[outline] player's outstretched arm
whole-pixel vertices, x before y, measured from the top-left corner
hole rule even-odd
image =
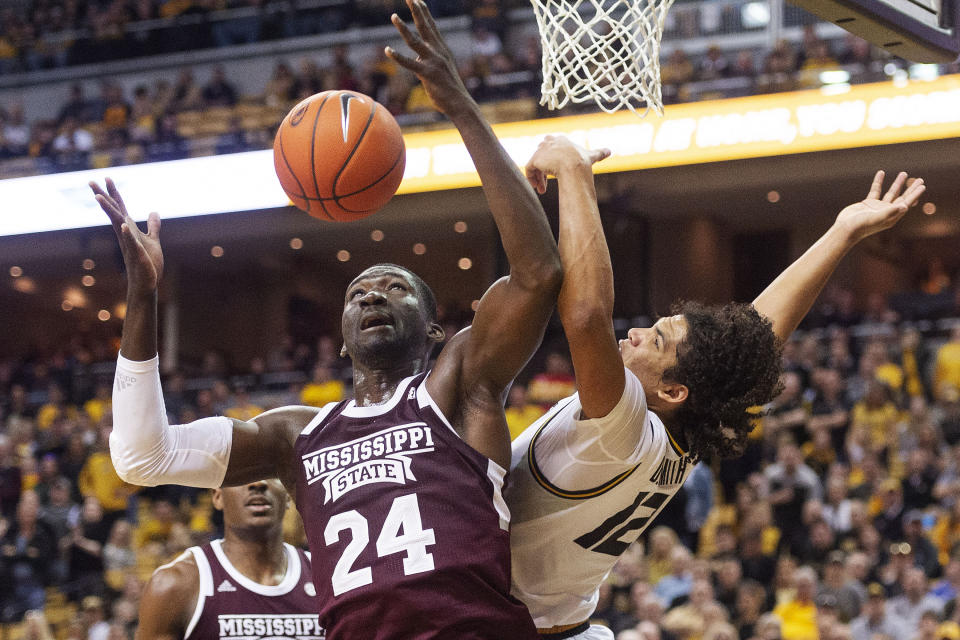
[[[460,79],[454,60],[423,0],[407,0],[416,30],[412,30],[395,14],[391,20],[416,56],[415,60],[388,47],[387,54],[399,64],[417,74],[435,105],[449,117],[458,129],[477,169],[510,266],[510,275],[494,284],[482,298],[471,330],[455,338],[442,354],[436,370],[440,375],[432,376],[428,383],[431,392],[445,410],[453,409],[455,413],[484,414],[502,408],[502,394],[536,349],[552,311],[561,281],[561,268],[556,246],[538,198],[498,140]],[[509,437],[507,431],[498,427],[466,427],[464,436],[471,445],[494,459],[509,458]],[[472,407],[461,406],[465,399]]]
[[[844,208],[826,233],[767,287],[755,300],[753,304],[757,311],[772,321],[774,331],[780,340],[786,340],[799,324],[811,307],[842,258],[862,239],[894,226],[919,199],[926,189],[922,179],[916,179],[904,190],[909,176],[904,172],[899,173],[887,191],[883,194],[884,171],[877,171],[866,199]]]
[[[197,601],[200,585],[198,569],[192,555],[187,552],[175,561],[156,570],[145,587],[141,597],[139,611],[139,622],[134,640],[183,640]]]
[[[89,183],[97,201],[109,218],[120,244],[128,279],[127,312],[124,321],[113,394],[114,429],[110,437],[111,456],[118,475],[128,483],[140,485],[178,484],[215,489],[224,483],[239,484],[277,475],[289,483],[289,470],[280,462],[292,460],[288,454],[296,434],[312,417],[309,409],[295,408],[268,413],[250,422],[240,422],[224,417],[205,418],[186,425],[169,426],[162,396],[157,349],[157,293],[163,272],[164,261],[159,237],[160,219],[156,213],[150,213],[146,233],[142,232],[130,215],[116,185],[108,177],[105,190],[95,183]]]
[[[609,156],[609,150],[586,151],[563,137],[546,136],[526,166],[526,177],[538,192],[545,193],[549,175],[557,176],[559,193],[559,251],[563,268],[563,284],[559,295],[557,308],[568,342],[573,362],[583,415],[587,418],[604,417],[616,406],[622,396],[625,384],[624,371],[615,336],[612,319],[614,299],[613,272],[598,208],[592,168],[593,164]]]

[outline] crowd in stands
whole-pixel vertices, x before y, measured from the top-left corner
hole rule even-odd
[[[784,351],[783,391],[770,405],[759,409],[747,452],[737,460],[698,464],[685,486],[619,563],[603,587],[595,619],[610,626],[621,640],[959,640],[960,626],[960,320],[908,324],[879,297],[863,310],[845,306],[850,291],[832,290]],[[117,341],[75,338],[68,347],[27,357],[0,357],[0,621],[4,638],[39,640],[131,640],[140,592],[151,571],[187,547],[216,536],[221,523],[206,491],[169,486],[143,489],[125,484],[114,473],[106,445],[111,428],[111,369]],[[220,413],[244,420],[275,406],[292,403],[318,406],[345,398],[350,391],[349,363],[339,356],[336,338],[324,335],[311,346],[286,337],[240,368],[213,351],[163,378],[170,422],[181,423]],[[576,387],[568,356],[547,345],[534,361],[537,365],[510,392],[506,416],[514,436]],[[295,515],[285,529],[290,540],[304,542]]]
[[[374,96],[405,124],[424,124],[440,119],[415,77],[384,56],[381,44],[371,44],[369,57],[358,66],[347,45],[333,47],[332,63],[321,67],[309,56],[296,63],[279,62],[266,86],[256,95],[241,95],[222,67],[217,67],[208,81],[198,83],[189,67],[153,83],[136,86],[130,95],[109,78],[72,85],[55,119],[29,119],[21,103],[0,104],[0,171],[4,177],[86,169],[267,148],[282,116],[300,99],[325,89],[352,89]],[[747,49],[733,53],[713,46],[701,56],[692,56],[679,47],[661,61],[664,102],[669,103],[821,86],[820,72],[841,67],[852,72],[852,83],[886,79],[885,63],[902,64],[853,36],[829,42],[817,38],[811,26],[800,43],[781,41],[770,52]],[[527,117],[557,113],[538,111],[535,104],[540,92],[540,44],[537,37],[522,38],[518,44],[506,37],[507,24],[500,0],[477,0],[468,7],[451,2],[436,9],[442,13],[470,11],[472,22],[470,51],[460,61],[461,74],[472,93],[481,103],[525,98],[531,107]],[[35,49],[10,48],[16,34],[67,23],[95,24],[113,15],[204,12],[225,6],[221,1],[170,0],[162,5],[149,0],[79,1],[34,0],[0,11],[0,74],[6,50],[9,69],[24,68],[24,50],[34,55]],[[384,12],[380,23],[385,24],[395,2],[365,4],[364,15]],[[684,6],[678,6],[675,18],[667,27],[683,35],[689,28]],[[266,6],[261,0],[242,0],[262,9]],[[946,64],[941,72],[957,72],[960,68]],[[309,11],[301,17],[308,24]]]

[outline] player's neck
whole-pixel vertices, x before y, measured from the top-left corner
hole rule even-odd
[[[402,365],[390,368],[370,368],[358,363],[354,363],[354,395],[357,406],[373,406],[385,403],[393,396],[399,383],[406,378],[420,373],[426,364],[424,359],[410,359],[404,361]]]
[[[222,547],[231,564],[243,575],[256,583],[267,586],[275,586],[282,582],[287,572],[287,556],[280,533],[276,531],[270,535],[261,537],[227,530]]]

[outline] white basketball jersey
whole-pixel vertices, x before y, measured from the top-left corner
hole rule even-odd
[[[668,433],[659,417],[648,410],[641,384],[634,374],[627,369],[625,391],[618,405],[602,419],[579,420],[581,407],[577,393],[561,401],[514,441],[511,468],[504,494],[511,512],[512,594],[528,606],[538,629],[587,621],[598,601],[598,589],[622,553],[633,543],[682,485],[694,466]],[[613,455],[601,440],[614,434],[620,447],[627,442],[627,454]]]

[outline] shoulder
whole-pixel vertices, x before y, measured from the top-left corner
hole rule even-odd
[[[318,407],[299,405],[290,405],[266,411],[254,417],[251,421],[261,429],[277,434],[291,441],[317,417],[324,410]]]
[[[199,589],[200,582],[199,569],[193,553],[188,550],[184,552],[173,561],[156,569],[145,587],[143,598],[156,600],[167,603],[171,606],[178,607],[185,603],[191,607],[195,602]],[[180,609],[174,609],[179,613]]]

